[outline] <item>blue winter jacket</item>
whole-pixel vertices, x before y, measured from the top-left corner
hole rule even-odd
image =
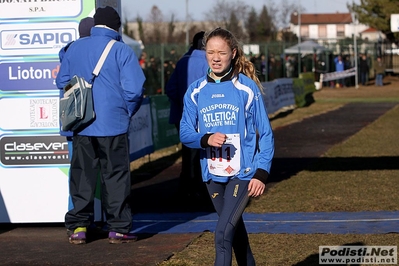
[[[194,49],[191,54],[187,54],[182,57],[177,63],[174,71],[165,87],[165,91],[170,101],[170,111],[169,124],[175,124],[180,123],[183,111],[183,101],[184,95],[187,89],[191,83],[202,77],[207,74],[208,64],[206,58],[205,51],[203,50]]]
[[[180,123],[180,141],[189,148],[200,149],[201,153],[200,158],[203,182],[206,182],[211,179],[216,182],[226,182],[233,177],[243,180],[251,180],[259,169],[270,173],[271,165],[274,154],[274,139],[266,108],[263,101],[262,95],[256,83],[242,73],[230,80],[223,80],[219,83],[210,82],[211,78],[205,76],[190,85],[184,97],[184,105],[183,116]],[[202,142],[204,135],[218,132],[239,136],[237,145],[225,145],[221,148],[209,147],[202,147]],[[226,168],[226,175],[216,175],[212,173],[212,168],[217,168],[223,161],[234,162],[235,158],[239,161]]]
[[[122,42],[119,33],[108,28],[100,27],[93,27],[91,30],[91,36],[77,40],[68,48],[68,52],[64,55],[59,72],[56,79],[56,84],[59,89],[63,89],[64,87],[74,75],[82,76],[88,81],[92,79],[92,73],[105,47],[112,38],[118,41],[113,46],[104,63],[99,75],[95,80],[93,84],[93,95],[96,117],[94,122],[77,134],[79,135],[103,137],[108,136],[114,136],[127,133],[131,117],[136,113],[140,106],[143,98],[143,85],[145,78],[143,71],[134,52],[129,46]]]
[[[59,58],[61,64],[66,52],[69,47],[74,41],[71,42],[67,44],[67,45],[60,49],[59,54]],[[61,121],[60,123],[60,135],[62,136],[66,136],[68,140],[72,140],[68,137],[72,137],[73,136],[73,132],[71,131],[64,131],[62,130]],[[63,90],[60,90],[60,95],[59,93],[60,98],[62,98],[64,94]]]
[[[339,57],[334,58],[335,65],[336,71],[336,72],[340,72],[344,71],[344,64],[342,60],[341,61],[337,58]]]

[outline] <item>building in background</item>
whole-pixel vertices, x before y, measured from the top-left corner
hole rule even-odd
[[[315,40],[324,41],[335,42],[340,39],[352,38],[354,33],[359,37],[361,32],[369,28],[367,25],[361,24],[357,24],[353,21],[351,13],[339,13],[311,14],[303,13],[305,14],[292,13],[290,21],[290,30],[298,36],[301,36],[302,41],[311,39]]]

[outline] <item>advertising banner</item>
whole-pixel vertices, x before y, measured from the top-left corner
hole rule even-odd
[[[179,138],[177,130],[175,125],[169,124],[170,103],[166,95],[157,95],[155,96],[151,96],[151,109],[153,129],[153,133],[154,149],[157,150],[174,145],[179,143]]]
[[[132,117],[129,130],[129,141],[130,161],[133,161],[146,155],[154,152],[154,147],[152,137],[152,122],[151,115],[150,100],[149,98],[145,98],[140,108],[134,116]]]
[[[50,90],[55,89],[55,80],[57,75],[59,71],[60,64],[58,60],[53,62],[49,61],[45,62],[37,62],[33,61],[29,62],[23,62],[19,61],[8,62],[6,61],[0,62],[0,80],[2,81],[0,84],[0,91],[6,92],[7,91],[19,92],[37,90]]]
[[[293,92],[292,83],[292,79],[288,78],[281,79],[277,79],[270,82],[263,82],[262,84],[264,88],[263,100],[269,114],[270,115],[277,113],[280,109],[294,108],[295,104],[295,97]]]
[[[0,110],[2,114],[0,118],[0,223],[63,222],[65,214],[68,209],[68,183],[69,159],[68,144],[65,138],[59,135],[58,107],[59,103],[59,92],[54,83],[60,67],[58,55],[60,49],[70,42],[78,38],[78,26],[81,19],[88,16],[93,16],[95,9],[95,1],[69,0],[67,1],[0,1]]]

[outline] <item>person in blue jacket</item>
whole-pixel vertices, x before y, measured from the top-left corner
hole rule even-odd
[[[201,150],[201,157],[202,179],[206,183],[212,202],[219,217],[215,231],[215,246],[216,256],[214,265],[221,266],[230,266],[232,262],[232,248],[235,254],[238,265],[255,265],[255,260],[251,250],[247,233],[243,220],[242,215],[250,197],[257,197],[263,194],[274,154],[274,137],[262,95],[262,85],[257,77],[255,67],[246,57],[235,36],[227,30],[221,28],[217,28],[205,34],[204,39],[206,55],[209,67],[208,74],[191,84],[184,97],[184,105],[183,114],[180,125],[180,140],[184,145]]]
[[[338,55],[338,56],[334,58],[335,66],[336,73],[337,72],[343,72],[345,70],[344,67],[344,63],[341,55]],[[340,78],[337,80],[337,84],[339,87],[343,87],[345,83],[345,79],[344,78]]]
[[[132,219],[129,201],[131,186],[129,160],[128,130],[131,118],[138,110],[142,102],[145,77],[134,52],[130,47],[121,41],[121,37],[118,31],[121,25],[120,16],[111,6],[96,9],[94,17],[95,26],[91,30],[91,35],[85,38],[81,38],[72,43],[65,54],[56,81],[57,87],[62,90],[74,75],[79,75],[89,81],[92,77],[92,73],[105,47],[111,39],[116,40],[99,74],[95,79],[93,85],[93,98],[96,117],[92,123],[80,131],[74,132],[73,141],[73,152],[70,170],[70,193],[74,207],[65,214],[65,226],[70,233],[69,241],[74,244],[81,244],[86,243],[86,232],[94,211],[94,194],[99,170],[101,174],[101,181],[102,201],[109,231],[108,237],[110,243],[121,243],[137,240],[136,236],[131,233]]]
[[[87,17],[82,19],[79,23],[78,29],[79,33],[79,38],[82,38],[90,36],[91,28],[94,27],[94,18],[90,17]],[[68,152],[69,160],[71,160],[73,152],[73,147],[72,143],[73,139],[73,132],[71,131],[64,131],[60,129],[60,135],[66,137],[68,145]],[[74,41],[72,41],[62,48],[60,49],[59,54],[59,58],[61,64],[65,54],[69,47]],[[73,207],[72,201],[70,197],[69,199],[68,206],[68,210],[72,209]],[[62,98],[64,94],[62,89],[61,91],[60,89],[60,98]]]
[[[166,85],[165,90],[170,102],[170,108],[169,123],[174,124],[179,132],[181,118],[183,111],[183,100],[185,92],[190,84],[207,73],[208,65],[203,47],[203,42],[204,31],[200,31],[195,34],[189,50],[177,63],[175,69]],[[202,190],[206,190],[198,187],[198,185],[201,181],[201,174],[199,160],[199,151],[196,149],[191,149],[183,144],[182,147],[182,167],[179,179],[179,195],[186,195],[195,199],[202,195]]]

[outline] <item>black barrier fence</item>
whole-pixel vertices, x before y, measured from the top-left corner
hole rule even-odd
[[[254,64],[258,72],[259,79],[263,82],[271,81],[275,79],[288,77],[293,78],[298,77],[298,73],[314,72],[316,82],[320,80],[320,74],[335,72],[335,65],[334,58],[341,54],[344,61],[345,69],[350,69],[359,65],[359,57],[363,54],[367,54],[367,63],[369,67],[367,78],[372,80],[375,76],[374,69],[374,62],[377,56],[381,56],[386,67],[386,73],[395,74],[399,73],[399,48],[395,48],[394,44],[381,41],[370,41],[358,39],[356,42],[356,50],[354,39],[347,38],[342,40],[331,39],[312,41],[320,45],[324,48],[323,49],[310,51],[306,49],[299,49],[300,52],[290,52],[290,48],[298,44],[296,43],[275,42],[256,44],[244,44],[244,50],[249,58]],[[165,85],[173,71],[176,63],[188,50],[187,46],[180,44],[154,44],[145,46],[140,60],[147,79],[145,83],[146,93],[148,95],[164,94]],[[349,86],[355,85],[355,78],[347,80]]]

